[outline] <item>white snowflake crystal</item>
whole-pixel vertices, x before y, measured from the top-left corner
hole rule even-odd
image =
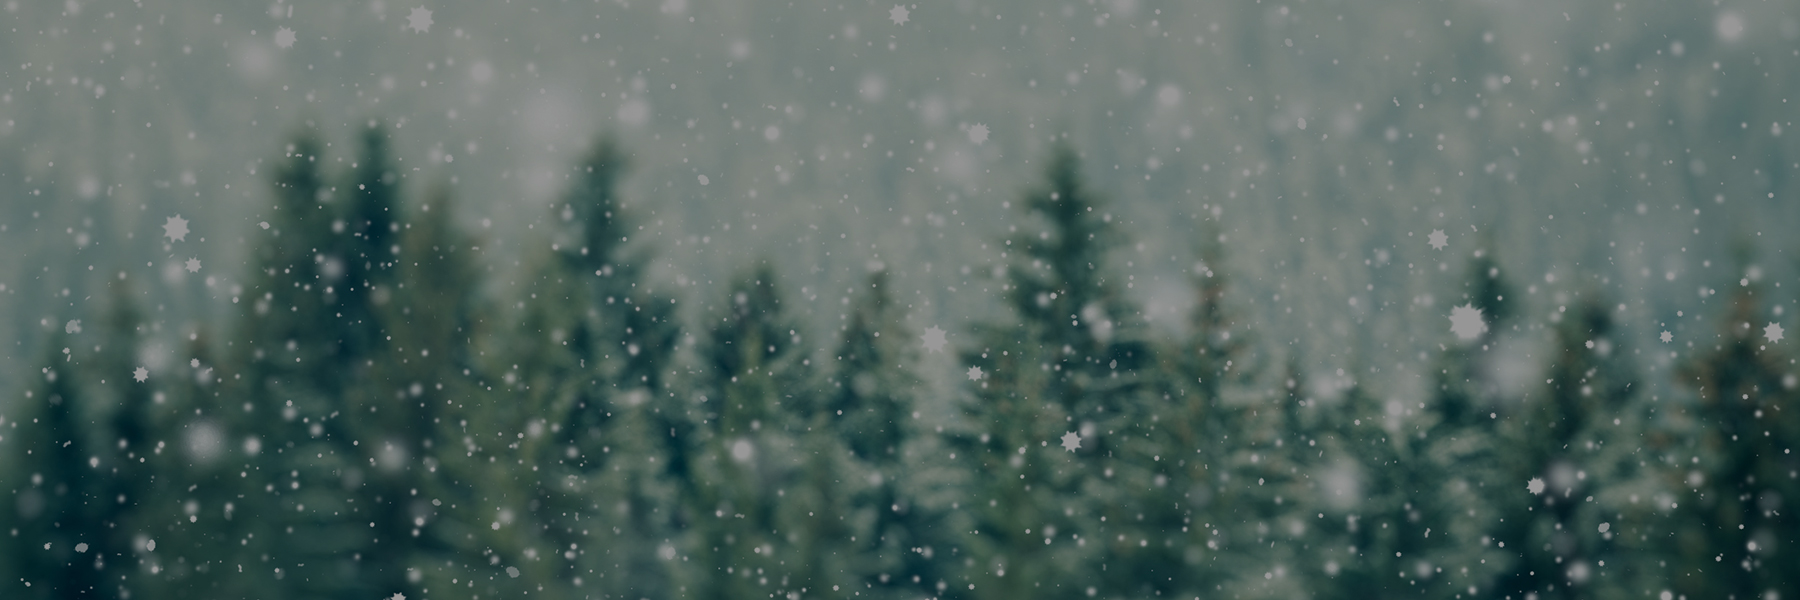
[[[411,10],[410,14],[407,18],[409,28],[416,32],[428,32],[430,27],[434,24],[432,17],[432,11],[425,8],[422,5]]]
[[[932,326],[925,331],[924,335],[921,336],[926,349],[931,352],[941,352],[947,344],[946,332],[936,326]]]
[[[1453,308],[1449,318],[1452,322],[1451,331],[1461,340],[1474,340],[1488,329],[1482,317],[1482,311],[1469,304]]]
[[[988,127],[983,124],[976,124],[968,128],[968,136],[971,142],[981,146],[988,138],[990,132]]]
[[[188,221],[177,215],[168,218],[163,226],[165,236],[171,241],[185,241],[185,236],[189,233]]]
[[[889,12],[889,19],[896,25],[904,25],[909,19],[909,10],[903,6],[896,4]]]
[[[297,39],[296,33],[292,30],[285,27],[280,27],[276,32],[274,38],[275,44],[279,47],[284,49],[291,48],[295,43]]]

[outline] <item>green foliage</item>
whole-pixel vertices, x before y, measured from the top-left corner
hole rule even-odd
[[[195,330],[141,382],[134,377],[155,338],[130,287],[118,282],[90,339],[73,324],[52,340],[21,411],[0,422],[4,508],[13,519],[0,564],[19,598],[320,597],[852,598],[1371,597],[1595,598],[1788,592],[1800,584],[1781,567],[1800,525],[1784,510],[1796,487],[1794,361],[1762,335],[1770,292],[1746,277],[1727,303],[1720,332],[1675,369],[1690,393],[1666,400],[1644,390],[1661,363],[1641,358],[1615,305],[1593,289],[1565,296],[1542,327],[1491,253],[1476,251],[1454,302],[1481,308],[1488,329],[1474,340],[1455,340],[1432,308],[1427,331],[1441,351],[1419,358],[1418,390],[1384,388],[1378,355],[1351,351],[1342,370],[1309,364],[1334,350],[1274,342],[1241,313],[1218,212],[1199,223],[1186,332],[1151,333],[1109,253],[1127,239],[1066,145],[1052,150],[1044,183],[1024,195],[1018,230],[1001,244],[998,289],[1006,314],[972,326],[955,354],[956,397],[933,399],[919,339],[891,273],[878,268],[850,293],[836,335],[811,338],[799,323],[816,298],[786,294],[771,263],[758,261],[697,310],[690,336],[650,266],[654,258],[619,191],[626,155],[604,137],[581,161],[550,215],[552,239],[527,257],[514,288],[491,288],[480,241],[460,233],[449,189],[441,184],[409,203],[379,127],[369,127],[348,173],[324,173],[320,140],[298,138],[274,171],[272,225],[262,234],[231,335]]]

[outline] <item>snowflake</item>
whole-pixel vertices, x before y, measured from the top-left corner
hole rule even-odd
[[[82,329],[80,320],[69,320],[65,326],[65,333],[72,334],[80,333]]]
[[[1067,432],[1061,439],[1061,445],[1069,452],[1073,452],[1080,447],[1081,440],[1081,436],[1074,432]]]
[[[296,41],[296,35],[294,31],[285,27],[281,27],[275,34],[275,42],[277,46],[284,49],[292,47]]]
[[[165,233],[164,235],[172,241],[185,241],[185,236],[189,233],[188,221],[177,215],[168,218],[163,226]]]
[[[421,6],[412,9],[412,10],[407,18],[408,24],[407,26],[416,32],[428,32],[429,28],[434,23],[432,17],[432,11]]]
[[[185,261],[185,267],[188,272],[197,272],[201,267],[200,261],[196,258],[191,258]]]
[[[932,352],[938,352],[942,351],[947,342],[945,331],[935,326],[926,329],[925,335],[921,336],[925,347]]]
[[[133,376],[134,380],[141,383],[147,380],[149,373],[146,367],[140,366],[133,371]]]
[[[1533,478],[1528,481],[1527,488],[1529,492],[1535,495],[1543,494],[1545,483],[1541,478]]]
[[[1764,328],[1764,334],[1766,339],[1771,343],[1776,343],[1781,341],[1784,337],[1784,329],[1778,324],[1772,322]]]
[[[902,25],[909,20],[909,11],[904,6],[896,4],[889,12],[889,18],[897,25]]]
[[[972,126],[968,130],[968,136],[971,142],[981,145],[987,140],[990,132],[988,127],[983,124],[977,124]]]
[[[406,600],[406,599],[403,593],[396,593],[387,600]]]
[[[1461,340],[1472,340],[1478,337],[1488,329],[1482,318],[1481,310],[1473,307],[1469,303],[1462,306],[1454,307],[1449,318],[1452,322],[1451,331]]]
[[[966,373],[969,380],[974,381],[980,380],[984,375],[983,371],[977,366],[971,366]]]
[[[259,225],[262,229],[266,230],[270,228],[270,224],[268,222],[264,221],[259,223]]]
[[[1442,230],[1433,230],[1428,236],[1428,243],[1435,249],[1440,250],[1447,246],[1447,234]]]
[[[1661,332],[1659,337],[1660,341],[1666,344],[1671,342],[1673,338],[1672,332],[1666,331]]]

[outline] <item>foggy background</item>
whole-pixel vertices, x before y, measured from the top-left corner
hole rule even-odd
[[[316,130],[330,146],[321,159],[344,171],[355,158],[350,135],[373,119],[389,124],[407,195],[447,185],[464,227],[481,238],[492,287],[508,288],[525,255],[554,241],[544,234],[575,158],[599,133],[617,134],[632,159],[622,192],[656,251],[655,282],[690,299],[713,296],[725,275],[765,259],[797,285],[821,326],[869,261],[886,263],[918,323],[953,323],[994,310],[988,275],[1020,190],[1033,181],[1051,138],[1065,136],[1082,155],[1090,186],[1108,198],[1135,246],[1112,257],[1151,319],[1179,329],[1195,260],[1196,215],[1221,214],[1229,262],[1256,327],[1272,340],[1330,339],[1298,357],[1325,368],[1349,366],[1353,348],[1370,364],[1399,364],[1376,385],[1416,394],[1416,353],[1444,342],[1452,290],[1472,252],[1487,248],[1514,279],[1534,286],[1524,311],[1543,316],[1584,290],[1614,297],[1638,335],[1666,328],[1686,340],[1711,292],[1747,276],[1727,247],[1748,242],[1761,278],[1792,281],[1793,159],[1789,104],[1800,18],[1788,3],[1580,2],[944,2],[913,5],[900,25],[885,2],[431,2],[428,31],[407,27],[413,2],[16,2],[0,11],[0,256],[0,339],[7,339],[0,388],[11,389],[47,332],[83,315],[99,282],[123,272],[141,284],[163,337],[220,327],[270,203],[269,166],[298,130]],[[192,221],[193,236],[171,251],[157,228],[174,214]],[[1423,236],[1443,229],[1450,245],[1434,251]],[[1792,285],[1771,290],[1779,304],[1792,304]],[[976,124],[992,132],[979,144],[967,132]],[[281,29],[295,32],[291,48],[276,44]]]

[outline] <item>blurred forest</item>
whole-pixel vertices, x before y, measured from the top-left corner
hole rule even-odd
[[[710,2],[432,2],[436,25],[407,25],[410,4],[66,1],[0,3],[0,301],[0,425],[0,598],[413,598],[1388,598],[1799,598],[1800,523],[1785,502],[1800,499],[1800,352],[1794,348],[1800,179],[1790,100],[1800,83],[1800,9],[1788,2],[1319,1],[1190,5],[1142,0],[948,2],[920,5]]]
[[[1005,264],[992,284],[1008,316],[975,324],[950,347],[907,323],[884,268],[873,264],[834,331],[802,334],[795,303],[770,267],[745,270],[702,320],[682,322],[677,299],[642,286],[646,248],[631,244],[632,210],[616,194],[626,155],[605,138],[587,154],[555,214],[557,244],[532,260],[521,295],[501,303],[479,297],[478,245],[449,221],[454,201],[443,189],[402,189],[386,155],[387,129],[366,129],[353,170],[326,172],[319,139],[297,138],[272,176],[276,211],[230,333],[190,335],[187,368],[170,377],[129,377],[146,330],[128,278],[115,284],[92,348],[61,337],[49,345],[26,409],[4,423],[11,529],[3,562],[11,598],[481,598],[894,597],[898,598],[1271,597],[1777,597],[1795,592],[1800,574],[1784,567],[1800,526],[1783,504],[1800,493],[1794,360],[1748,322],[1763,308],[1762,285],[1746,282],[1721,303],[1717,341],[1677,368],[1681,397],[1650,396],[1610,298],[1591,292],[1548,318],[1555,346],[1543,384],[1515,381],[1494,346],[1517,319],[1514,284],[1478,250],[1460,292],[1482,315],[1483,330],[1436,355],[1430,401],[1410,404],[1372,394],[1340,370],[1343,387],[1314,395],[1303,372],[1242,322],[1230,272],[1220,269],[1225,238],[1210,219],[1200,230],[1189,334],[1172,341],[1151,335],[1106,256],[1129,241],[1069,145],[1055,148],[1041,182],[1020,195],[1017,231],[998,242]],[[920,353],[950,350],[967,370],[946,426],[921,421]]]

